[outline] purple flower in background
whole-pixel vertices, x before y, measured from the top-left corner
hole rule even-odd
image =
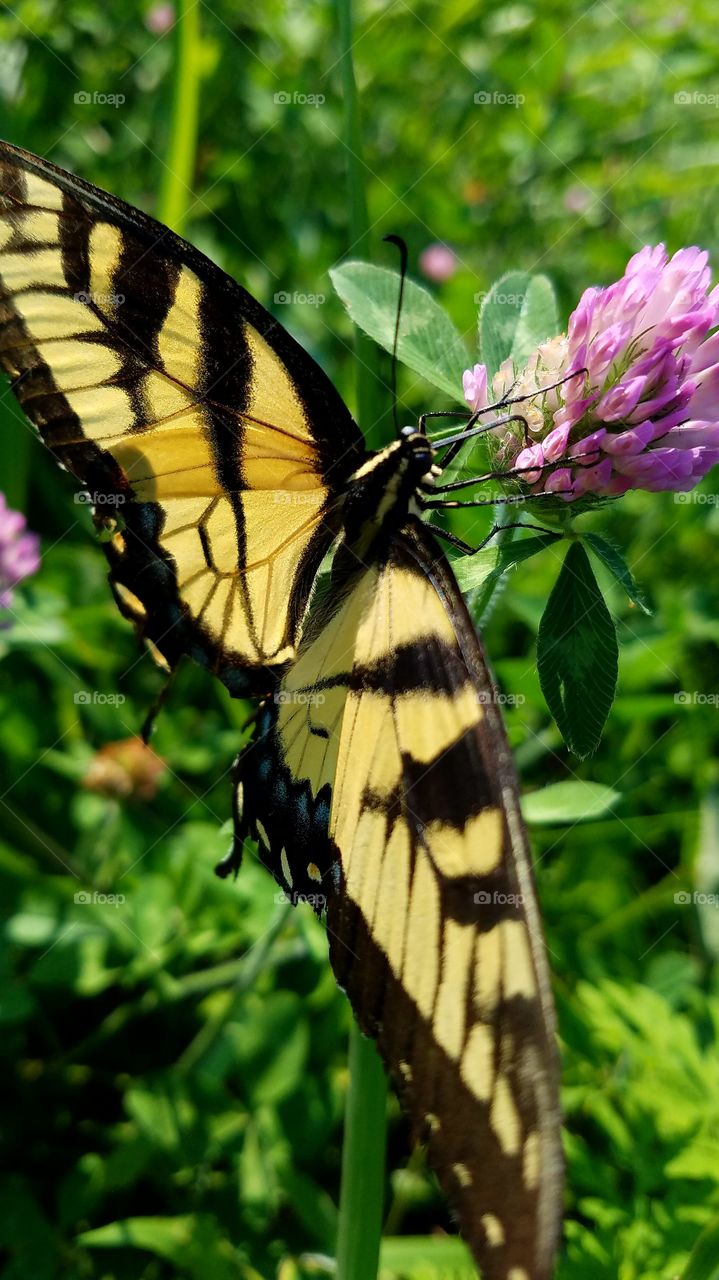
[[[175,22],[175,8],[171,3],[156,3],[145,16],[145,25],[152,34],[163,35],[171,29]]]
[[[577,214],[584,214],[589,209],[593,202],[593,197],[591,192],[585,185],[573,184],[565,191],[563,199],[564,206],[569,212]]]
[[[501,437],[500,457],[503,467],[518,469],[535,492],[554,492],[569,502],[588,494],[616,496],[632,488],[685,491],[695,486],[719,460],[719,330],[719,287],[711,289],[707,254],[694,246],[677,251],[670,260],[663,245],[644,248],[629,261],[623,278],[606,288],[588,288],[569,319],[568,332],[539,346],[518,375],[509,360],[496,373],[488,393],[484,365],[465,373],[465,397],[473,409],[508,396],[528,395],[532,398],[510,410],[527,418],[531,444],[509,429]],[[541,389],[561,379],[561,386],[544,394]]]
[[[0,608],[7,608],[11,605],[13,597],[13,588],[24,578],[36,572],[40,564],[39,538],[36,534],[26,531],[26,521],[23,515],[8,508],[4,495],[0,492]]]
[[[419,255],[419,267],[426,278],[436,282],[443,282],[455,274],[458,264],[457,256],[449,246],[441,243],[433,243],[426,247]]]

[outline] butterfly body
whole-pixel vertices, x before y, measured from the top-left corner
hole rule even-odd
[[[233,866],[250,835],[285,896],[307,901],[327,919],[331,964],[363,1030],[375,1038],[416,1132],[427,1139],[431,1161],[486,1280],[549,1280],[560,1226],[562,1173],[553,1006],[517,781],[485,654],[451,571],[422,512],[439,467],[431,441],[410,427],[382,451],[368,455],[356,424],[323,372],[263,308],[203,255],[144,214],[29,153],[0,142],[0,363],[21,406],[56,459],[84,485],[109,536],[103,545],[117,602],[166,668],[188,655],[218,676],[234,696],[261,695],[253,738],[237,765]],[[318,568],[331,547],[335,551],[327,583],[317,583]]]
[[[359,558],[370,556],[400,527],[411,510],[419,515],[423,498],[422,489],[433,482],[431,471],[436,456],[430,441],[418,431],[408,427],[398,440],[370,456],[351,478],[347,489],[343,519],[343,544]]]

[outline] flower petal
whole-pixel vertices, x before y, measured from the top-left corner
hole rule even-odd
[[[463,377],[463,389],[465,398],[473,412],[488,405],[487,394],[487,369],[485,365],[477,362],[472,369],[464,372]]]

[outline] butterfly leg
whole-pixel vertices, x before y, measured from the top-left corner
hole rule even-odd
[[[147,746],[154,731],[156,721],[172,689],[177,671],[182,660],[182,658],[166,678],[165,683],[155,698],[141,726],[140,735],[143,743]]]
[[[459,550],[466,555],[473,555],[483,550],[498,533],[510,529],[524,529],[540,533],[555,533],[556,531],[547,529],[538,525],[532,525],[521,522],[514,522],[506,524],[495,524],[488,533],[477,546],[472,546],[452,533],[434,525],[430,526],[434,534]]]
[[[233,873],[236,877],[241,865],[244,841],[249,832],[243,813],[243,778],[249,753],[255,745],[255,736],[254,731],[241,748],[234,762],[232,772],[233,794],[233,841],[229,851],[215,867],[215,874],[224,879]],[[264,705],[264,700],[255,708],[242,727],[242,732],[255,725]]]
[[[473,419],[476,416],[471,411],[453,410],[448,410],[444,411],[433,411],[427,412],[419,416],[417,429],[421,434],[426,435],[427,431],[426,424],[428,419],[462,419],[466,422]]]

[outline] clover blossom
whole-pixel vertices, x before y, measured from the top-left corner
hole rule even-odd
[[[644,248],[629,261],[623,278],[608,287],[587,289],[569,320],[568,332],[540,345],[518,373],[509,359],[500,368],[488,388],[486,366],[479,364],[464,374],[464,395],[473,411],[506,398],[529,397],[501,414],[520,413],[527,423],[528,438],[512,424],[498,435],[498,462],[537,492],[554,493],[570,502],[585,495],[616,496],[632,488],[679,491],[692,489],[719,459],[719,331],[719,286],[711,290],[707,254],[694,246],[679,250],[670,260],[662,244]]]
[[[13,589],[21,580],[37,571],[40,563],[39,540],[36,534],[26,531],[26,521],[23,515],[8,508],[4,495],[0,492],[0,608],[6,609],[11,605],[13,597]]]

